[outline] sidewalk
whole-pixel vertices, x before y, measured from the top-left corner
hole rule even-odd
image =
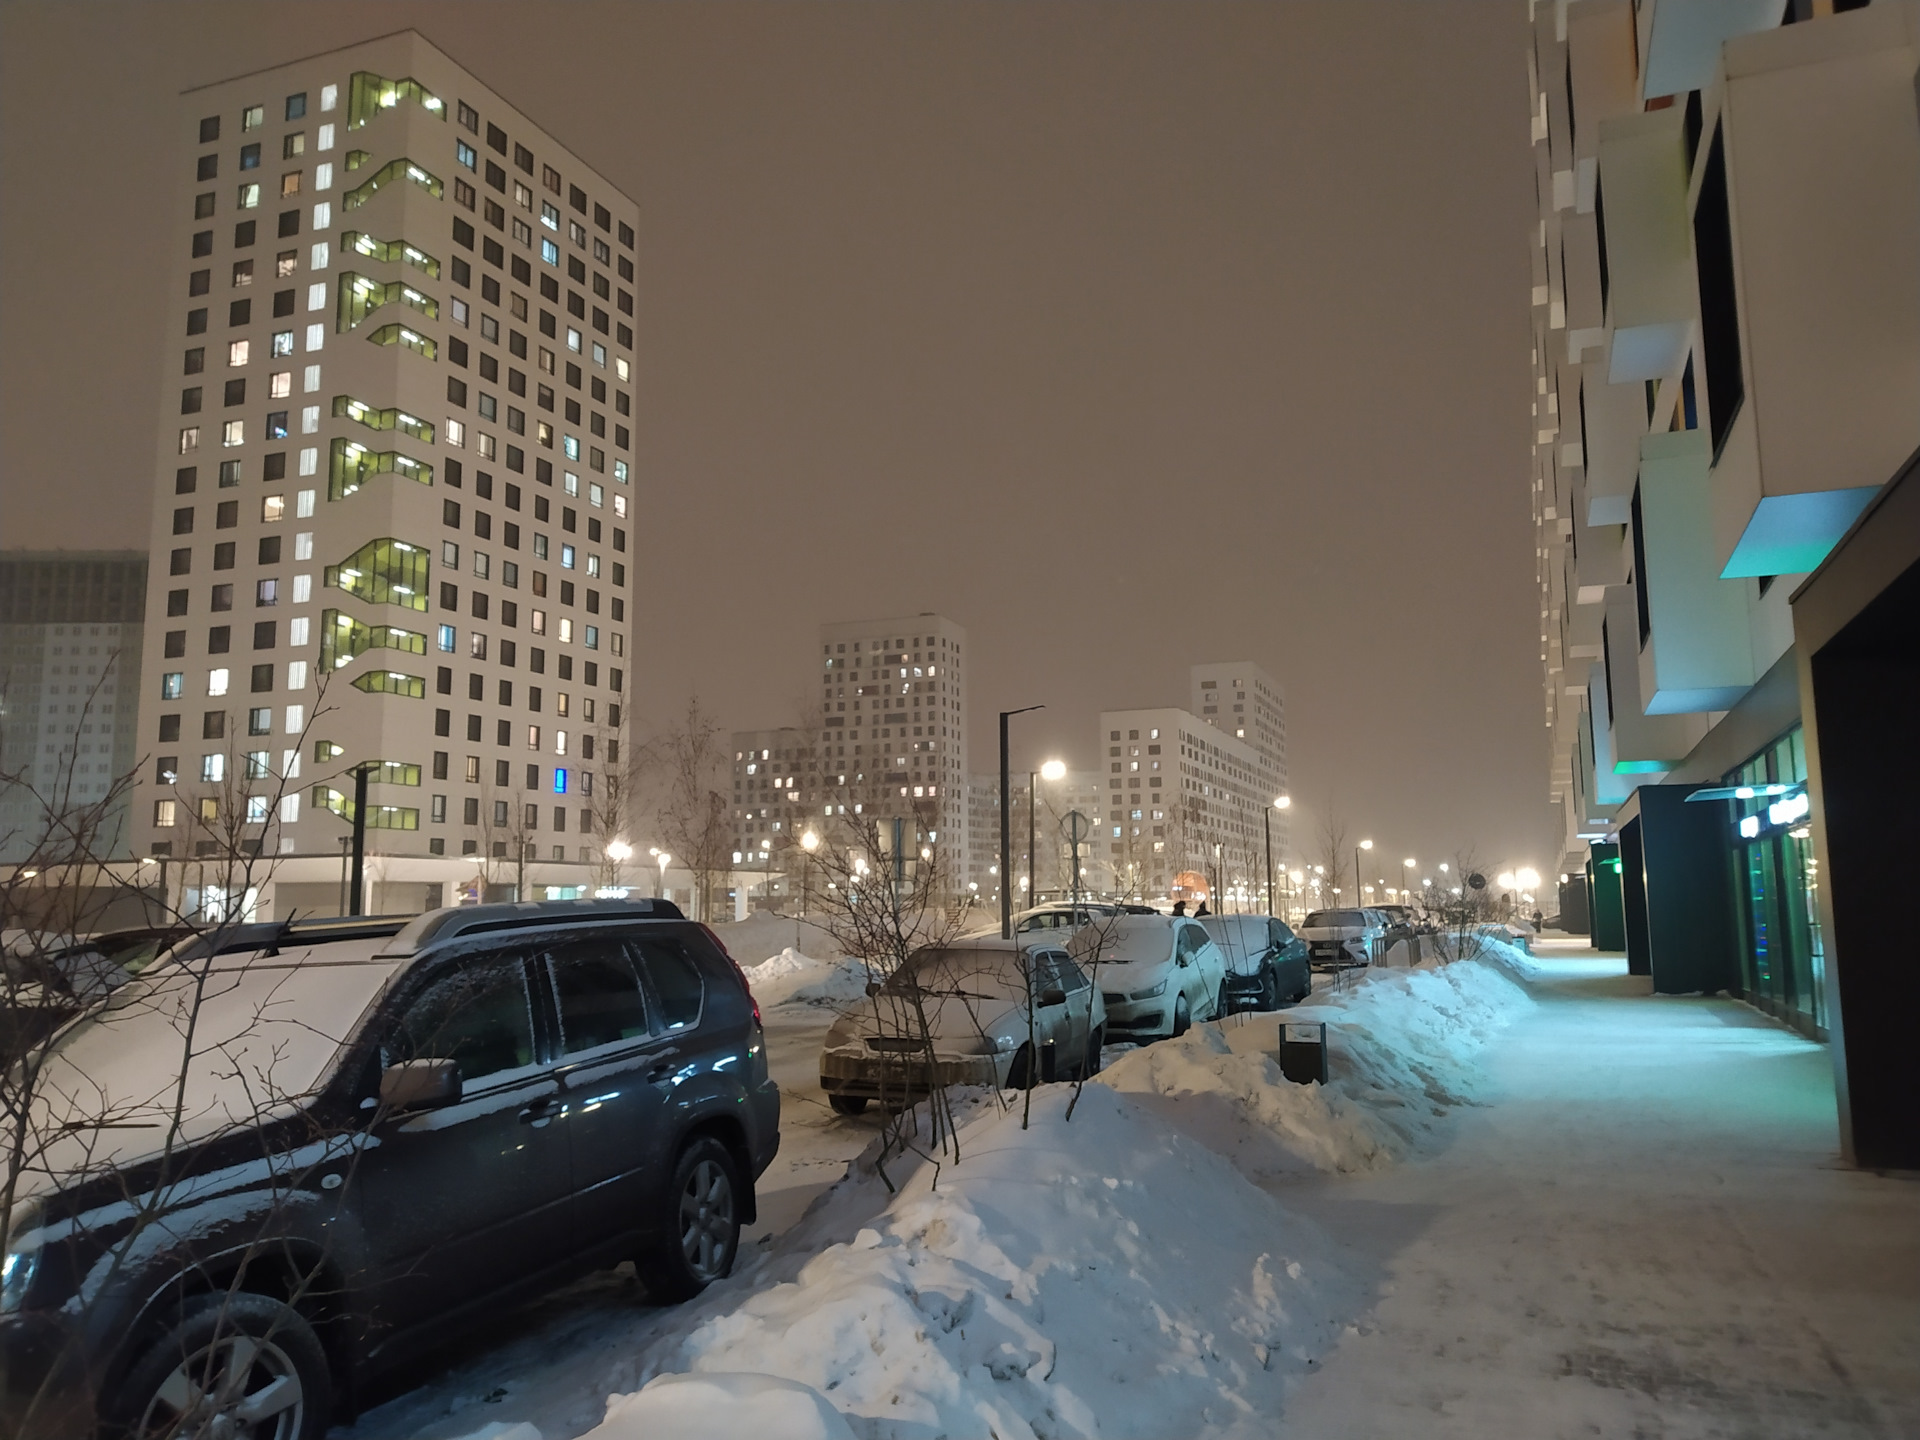
[[[1284,1433],[1313,1440],[1464,1437],[1658,1437],[1920,1437],[1920,1177],[1884,1177],[1840,1169],[1829,1054],[1734,1001],[1648,997],[1619,961],[1548,941],[1539,947],[1552,976],[1535,990],[1541,1009],[1509,1030],[1485,1055],[1502,1094],[1489,1108],[1459,1112],[1457,1138],[1442,1155],[1369,1178],[1287,1183],[1275,1193],[1316,1217],[1379,1286],[1379,1305],[1290,1399]]]

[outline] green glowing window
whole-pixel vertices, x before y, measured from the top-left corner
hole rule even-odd
[[[386,805],[369,805],[365,823],[368,829],[418,830],[419,826],[419,809]],[[354,808],[351,796],[325,785],[315,785],[312,791],[312,803],[317,807],[326,809],[343,819],[352,822]]]
[[[384,670],[376,670],[364,673],[354,679],[350,684],[366,693],[396,695],[406,698],[425,699],[425,685],[422,677]]]
[[[344,748],[336,743],[325,740],[315,741],[314,752],[314,759],[316,763],[327,763],[344,753]]]
[[[324,583],[368,603],[396,605],[422,612],[428,609],[429,557],[424,548],[391,538],[373,539],[339,564],[325,567]]]
[[[441,180],[405,157],[401,157],[387,163],[358,186],[342,193],[342,210],[351,210],[363,205],[373,198],[383,187],[403,181],[409,181],[426,190],[436,199],[442,198],[443,186]]]
[[[396,451],[373,451],[357,442],[336,437],[330,444],[329,500],[341,500],[354,493],[374,475],[390,473],[428,485],[433,484],[433,467]]]
[[[337,289],[337,332],[346,333],[357,327],[368,314],[388,304],[402,304],[436,320],[439,316],[438,301],[402,281],[383,282],[348,271],[341,276]]]
[[[437,342],[397,323],[390,323],[379,328],[367,337],[372,343],[385,346],[398,346],[408,349],[430,360],[437,360]]]
[[[346,171],[351,172],[359,170],[371,161],[373,157],[370,152],[358,149],[351,149],[346,152],[344,158],[344,167]]]
[[[362,128],[385,109],[395,108],[403,102],[411,101],[444,121],[447,112],[444,103],[412,77],[390,80],[370,72],[354,72],[350,81],[348,113],[348,130]]]
[[[362,654],[375,649],[389,649],[411,654],[425,655],[425,635],[396,627],[378,624],[368,625],[336,610],[326,609],[321,617],[320,662],[323,672],[343,667]]]
[[[441,273],[440,261],[403,240],[384,241],[362,232],[348,231],[342,234],[342,248],[364,256],[386,262],[407,264],[437,279]]]
[[[352,397],[337,394],[333,399],[332,412],[336,418],[348,418],[376,431],[394,430],[428,444],[434,441],[434,425],[396,408],[376,409]]]

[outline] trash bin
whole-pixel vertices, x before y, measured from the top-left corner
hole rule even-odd
[[[1287,1022],[1280,1027],[1277,1061],[1285,1078],[1298,1084],[1327,1083],[1328,1077],[1326,1026],[1325,1022],[1309,1023]]]

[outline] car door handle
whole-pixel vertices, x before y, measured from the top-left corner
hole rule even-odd
[[[646,1081],[650,1084],[658,1084],[666,1080],[672,1074],[674,1067],[673,1060],[668,1059],[657,1061],[649,1067],[646,1073]]]
[[[557,1101],[552,1097],[545,1097],[533,1102],[519,1111],[518,1118],[521,1123],[542,1127],[549,1123],[554,1117],[554,1111]]]

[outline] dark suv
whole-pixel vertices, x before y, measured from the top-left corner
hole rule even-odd
[[[55,1036],[41,1053],[27,1152],[11,1157],[0,1290],[0,1435],[67,1437],[91,1432],[312,1440],[353,1408],[366,1379],[444,1340],[455,1328],[585,1271],[633,1258],[654,1300],[681,1300],[730,1271],[741,1225],[754,1219],[753,1184],[777,1151],[779,1100],[767,1069],[760,1015],[741,974],[711,934],[664,901],[484,905],[435,911],[406,923],[265,927],[256,947],[186,943]]]

